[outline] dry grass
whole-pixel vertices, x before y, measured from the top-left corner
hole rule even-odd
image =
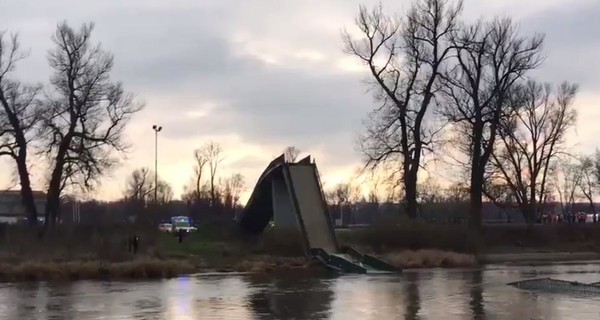
[[[399,218],[382,220],[367,228],[342,231],[338,231],[338,240],[344,245],[368,248],[378,253],[384,253],[402,250],[436,249],[444,251],[467,253],[485,253],[500,247],[511,247],[542,248],[555,251],[600,251],[600,224],[587,224],[583,225],[573,224],[538,225],[533,226],[517,225],[485,226],[483,230],[483,243],[474,244],[467,241],[467,225],[451,224],[431,224],[421,221],[414,221]]]
[[[314,264],[307,262],[305,258],[301,257],[291,258],[293,257],[284,257],[262,256],[255,256],[239,262],[234,267],[235,270],[240,272],[263,273],[278,271],[291,271],[306,270],[314,267]]]
[[[432,249],[425,249],[416,251],[408,250],[392,253],[388,253],[382,256],[384,260],[399,268],[448,268],[469,267],[473,267],[477,266],[477,260],[475,256],[470,254],[459,253]]]
[[[298,228],[289,228],[279,227],[274,229],[267,228],[261,236],[257,251],[257,252],[276,256],[291,257],[295,257],[304,256],[304,247],[302,234]]]
[[[160,235],[158,230],[133,226],[94,227],[88,226],[60,226],[50,231],[41,239],[38,235],[38,230],[32,229],[25,226],[11,226],[0,228],[0,255],[14,262],[25,260],[36,261],[56,261],[61,262],[79,260],[97,260],[113,262],[128,261],[133,257],[128,251],[127,238],[133,234],[137,234],[140,238],[140,253],[156,252],[157,241]],[[8,262],[2,258],[2,262]]]
[[[0,281],[28,281],[51,280],[108,279],[143,279],[166,278],[195,272],[198,268],[188,261],[174,260],[162,260],[150,258],[141,258],[125,262],[120,262],[112,263],[104,261],[80,261],[62,262],[40,261],[28,261],[16,264],[0,264]]]
[[[160,236],[158,230],[136,226],[93,227],[89,226],[59,226],[40,238],[37,231],[23,226],[12,226],[0,228],[0,281],[101,279],[164,278],[198,271],[198,266],[189,259],[172,259],[159,250],[157,244]],[[137,234],[141,241],[138,255],[130,254],[126,239],[133,234]]]
[[[357,229],[342,231],[338,231],[338,239],[340,244],[350,246],[366,247],[378,253],[384,253],[401,250],[439,249],[440,250],[458,252],[467,252],[468,247],[466,240],[466,226],[458,225],[434,225],[419,221],[414,221],[406,219],[386,219],[377,222],[371,226],[363,229]]]
[[[240,271],[258,273],[266,273],[282,270],[306,271],[315,272],[314,264],[305,261],[302,236],[298,229],[268,229],[260,238],[248,239],[239,236],[236,226],[225,225],[220,227],[203,227],[198,233],[189,235],[181,245],[173,236],[158,233],[155,228],[138,226],[86,227],[60,226],[40,239],[35,230],[17,226],[0,227],[0,280],[31,280],[121,278],[148,278],[167,277],[202,270]],[[339,244],[358,248],[362,251],[375,253],[400,268],[467,267],[477,265],[475,256],[470,253],[466,238],[466,225],[438,225],[401,219],[379,221],[369,228],[337,231]],[[519,248],[543,248],[548,251],[600,251],[600,225],[566,225],[524,226],[497,226],[484,228],[484,253],[491,252],[496,248],[507,248],[505,252],[518,252]],[[126,238],[134,233],[140,236],[140,252],[137,257],[128,252]]]

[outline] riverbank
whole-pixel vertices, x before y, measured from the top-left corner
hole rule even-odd
[[[278,273],[311,274],[315,275],[328,272],[320,264],[308,261],[303,257],[286,257],[263,255],[246,256],[242,259],[224,259],[220,261],[214,259],[207,261],[195,256],[174,258],[159,258],[147,256],[133,257],[129,260],[117,262],[93,260],[55,261],[22,261],[9,264],[0,262],[0,282],[38,281],[112,280],[156,279],[176,277],[187,274],[216,272],[223,273],[235,272],[240,273],[267,274]],[[413,251],[407,250],[379,255],[380,258],[401,269],[462,268],[472,268],[490,264],[529,265],[545,265],[559,263],[578,263],[588,261],[600,261],[600,253],[592,252],[528,252],[485,254],[477,256],[468,254],[436,250],[421,250]]]
[[[504,264],[527,265],[542,265],[556,263],[563,263],[587,261],[600,261],[600,253],[596,252],[546,252],[542,251],[540,252],[523,252],[507,253],[485,254],[479,256],[477,261],[481,264]]]
[[[116,262],[96,260],[77,260],[68,261],[34,260],[15,261],[11,263],[0,263],[0,281],[6,282],[21,281],[69,281],[90,279],[99,280],[146,279],[169,278],[192,273],[227,272],[237,272],[261,274],[291,272],[295,274],[302,273],[318,274],[327,272],[322,265],[314,261],[308,261],[303,257],[286,257],[263,255],[247,255],[239,259],[224,258],[220,261],[216,259],[205,260],[196,256],[173,258],[159,258],[147,256],[133,257],[129,260]],[[471,255],[430,250],[408,251],[384,254],[382,258],[400,269],[414,268],[459,267],[474,267],[477,263],[475,257]]]
[[[148,279],[173,277],[184,274],[208,272],[235,272],[268,273],[278,272],[309,273],[327,272],[322,266],[304,258],[301,235],[293,230],[267,230],[259,237],[250,239],[242,237],[233,226],[216,226],[210,225],[188,235],[179,243],[174,235],[161,233],[153,228],[116,226],[110,228],[94,227],[59,227],[41,239],[36,236],[35,230],[9,228],[0,232],[0,281],[67,280],[90,279]],[[339,230],[337,235],[340,245],[354,247],[365,253],[374,255],[401,269],[430,268],[469,268],[489,264],[547,264],[557,262],[600,260],[598,226],[578,228],[571,226],[553,226],[531,229],[517,227],[490,229],[486,230],[485,241],[477,252],[470,251],[472,247],[465,243],[464,226],[442,225],[427,225],[420,223],[404,224],[380,224],[366,229],[350,230]],[[133,233],[140,237],[140,250],[137,256],[128,251],[127,237]]]

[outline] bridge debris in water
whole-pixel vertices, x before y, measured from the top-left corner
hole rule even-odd
[[[600,282],[590,283],[585,283],[547,278],[541,278],[537,279],[533,279],[507,283],[520,289],[535,291],[540,291],[552,293],[566,293],[587,294],[600,296]]]

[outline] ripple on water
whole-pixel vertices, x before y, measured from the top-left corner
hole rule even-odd
[[[587,297],[552,294],[534,293],[507,286],[508,282],[539,277],[545,277],[584,282],[600,282],[600,264],[570,264],[547,266],[509,266],[495,265],[482,270],[449,270],[435,269],[423,271],[407,272],[402,275],[352,275],[336,277],[278,276],[260,276],[245,274],[204,274],[165,280],[137,282],[104,282],[86,281],[58,284],[42,283],[0,284],[0,319],[218,319],[352,319],[356,318],[377,319],[533,319],[600,319],[600,297]]]

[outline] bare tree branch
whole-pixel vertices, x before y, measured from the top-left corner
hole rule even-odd
[[[133,95],[125,92],[121,84],[111,80],[110,75],[113,65],[113,56],[102,49],[100,45],[93,45],[90,40],[93,24],[84,24],[77,32],[64,22],[59,25],[52,39],[56,48],[49,52],[49,63],[55,72],[51,79],[51,84],[54,90],[53,95],[49,99],[43,119],[42,133],[45,138],[45,147],[42,154],[51,160],[51,171],[46,209],[46,220],[53,222],[58,214],[60,194],[66,185],[74,185],[89,191],[96,187],[102,174],[119,163],[119,157],[114,156],[114,151],[123,154],[129,149],[123,134],[126,126],[132,115],[141,110],[143,106],[134,100]]]
[[[301,152],[300,149],[299,149],[294,146],[289,146],[284,149],[284,158],[289,162],[296,162],[297,159]]]
[[[362,5],[355,23],[364,38],[356,40],[347,32],[342,33],[347,53],[360,59],[371,74],[375,100],[381,105],[373,111],[365,123],[366,131],[359,140],[361,150],[365,156],[366,167],[375,169],[384,164],[389,163],[399,166],[401,170],[394,170],[400,174],[407,205],[406,211],[412,218],[417,216],[417,179],[422,157],[430,148],[439,129],[428,129],[427,121],[432,115],[428,110],[438,104],[434,96],[439,90],[439,75],[450,54],[451,49],[450,36],[458,25],[458,18],[462,8],[462,1],[454,6],[445,0],[418,0],[408,12],[403,22],[385,15],[381,6],[369,11]]]
[[[38,98],[41,89],[40,85],[31,86],[25,85],[11,77],[18,61],[27,55],[20,53],[18,38],[15,34],[7,42],[4,38],[5,32],[0,32],[0,156],[9,156],[15,161],[17,175],[21,188],[21,200],[26,211],[29,225],[37,225],[37,209],[34,202],[34,198],[30,179],[28,161],[28,148],[32,140],[37,138],[35,131],[40,119],[40,104]]]
[[[527,221],[534,221],[538,213],[538,204],[544,205],[544,197],[546,193],[547,178],[550,172],[551,166],[558,158],[559,152],[564,151],[565,140],[567,131],[575,124],[576,113],[572,104],[577,90],[576,86],[564,83],[555,90],[549,85],[541,85],[531,80],[524,84],[516,86],[509,97],[505,116],[501,121],[498,128],[498,141],[492,156],[491,163],[500,174],[508,187],[512,190]]]
[[[537,35],[531,38],[521,37],[510,19],[496,19],[489,23],[479,22],[470,26],[464,26],[452,34],[453,52],[456,63],[447,68],[442,76],[444,83],[441,91],[447,102],[441,112],[451,122],[460,123],[467,139],[459,148],[470,157],[470,203],[469,226],[474,233],[480,234],[483,187],[486,181],[486,173],[489,169],[489,161],[495,146],[500,124],[509,107],[508,101],[512,88],[528,71],[538,67],[542,62],[541,51],[543,36]]]
[[[127,185],[123,196],[129,201],[137,202],[144,207],[153,201],[153,193],[155,188],[154,183],[154,173],[146,167],[134,170],[129,177],[127,181]],[[165,181],[159,179],[156,189],[157,191],[157,199],[159,204],[165,204],[171,201],[173,197],[172,187]]]

